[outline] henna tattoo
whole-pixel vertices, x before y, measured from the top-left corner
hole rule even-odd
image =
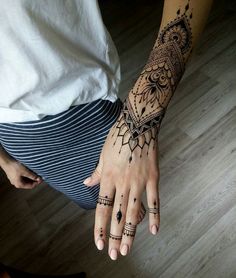
[[[134,237],[136,232],[136,229],[137,225],[133,225],[130,221],[129,223],[126,222],[124,226],[123,233],[123,235],[130,236],[130,237]]]
[[[111,238],[115,240],[122,240],[122,236],[117,236],[110,233],[109,236]]]
[[[177,14],[177,18],[172,21],[164,28],[160,34],[158,42],[160,45],[160,43],[175,42],[178,46],[180,49],[182,54],[184,54],[190,50],[192,45],[192,33],[189,20],[192,19],[192,12],[188,17],[187,12],[189,9],[189,4],[190,0],[188,0],[184,13],[180,16],[180,9],[178,9]]]
[[[114,198],[108,198],[108,196],[103,196],[99,195],[97,200],[97,204],[101,204],[105,206],[107,205],[108,206],[113,206]]]
[[[100,237],[103,237],[103,231],[101,227],[100,230]]]
[[[155,217],[157,214],[160,214],[160,207],[159,203],[157,207],[157,203],[158,202],[154,201],[154,207],[149,207],[148,209],[149,213],[153,213]]]
[[[158,125],[161,120],[160,119],[164,115],[159,115],[155,118],[148,122],[140,126],[135,126],[130,112],[132,108],[130,108],[129,101],[128,99],[125,100],[123,108],[121,117],[117,120],[116,129],[118,129],[118,133],[115,141],[113,144],[114,146],[120,136],[122,140],[119,152],[120,153],[123,146],[128,144],[131,154],[129,158],[129,162],[133,161],[132,160],[132,153],[138,146],[141,150],[140,157],[142,157],[142,150],[144,149],[145,145],[149,146],[151,141],[154,140],[157,136],[158,129]],[[112,134],[112,138],[113,137],[116,131]]]
[[[130,150],[129,164],[132,160],[132,154],[135,149],[140,149],[140,158],[146,146],[148,155],[150,145],[153,143],[153,149],[157,140],[161,124],[166,112],[167,107],[185,70],[185,64],[188,56],[192,49],[192,33],[190,23],[193,14],[188,15],[190,6],[188,1],[182,14],[179,8],[175,19],[167,24],[159,33],[158,37],[153,49],[150,54],[147,62],[134,86],[125,100],[123,104],[122,112],[115,126],[115,130],[112,136],[116,133],[115,145],[118,139],[121,139],[120,153],[123,146],[127,145]]]
[[[158,208],[148,208],[149,212],[149,213],[158,214],[159,212]]]
[[[121,220],[122,216],[121,207],[121,203],[120,206],[119,210],[116,215],[116,216],[118,223],[119,224]]]

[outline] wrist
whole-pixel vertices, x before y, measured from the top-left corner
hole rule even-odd
[[[4,169],[12,160],[11,156],[1,147],[0,148],[0,167]]]

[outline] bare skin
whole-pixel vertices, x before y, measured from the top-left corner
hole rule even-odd
[[[18,161],[11,156],[2,148],[0,151],[0,165],[6,174],[11,184],[20,189],[32,189],[38,185],[43,181],[43,179]]]

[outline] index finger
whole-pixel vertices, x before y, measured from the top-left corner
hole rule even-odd
[[[115,187],[108,184],[108,181],[101,181],[100,185],[100,189],[97,201],[95,216],[94,238],[95,243],[98,249],[101,250],[103,249],[106,241],[107,228],[108,220],[110,219],[113,207],[115,191]]]

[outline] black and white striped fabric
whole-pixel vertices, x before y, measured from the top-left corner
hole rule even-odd
[[[118,98],[115,102],[100,99],[89,103],[72,106],[67,110],[55,115],[49,115],[37,121],[18,122],[8,123],[0,123],[0,142],[5,150],[14,158],[36,173],[41,176],[48,185],[65,194],[69,198],[85,209],[92,209],[96,207],[96,203],[99,191],[99,185],[92,187],[87,187],[83,184],[83,180],[91,174],[95,168],[108,132],[120,114],[123,102]]]

